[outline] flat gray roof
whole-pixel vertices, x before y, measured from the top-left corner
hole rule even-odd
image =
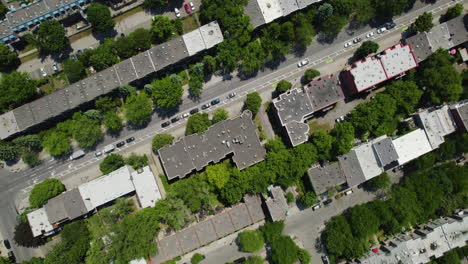
[[[204,42],[200,31],[197,29],[183,35],[183,39],[187,47],[187,48],[189,55],[192,55],[197,53],[205,49],[205,44]]]
[[[278,186],[269,186],[268,189],[270,195],[265,201],[272,221],[280,221],[285,219],[288,211],[289,209],[286,199],[284,195],[284,191]]]
[[[447,49],[453,47],[453,44],[451,39],[449,30],[446,23],[441,23],[443,24],[435,25],[427,34],[427,35],[431,44],[433,51],[435,51],[440,48]]]
[[[464,101],[459,102],[450,106],[450,108],[452,112],[452,116],[455,117],[458,122],[459,129],[464,130],[468,130],[468,100],[464,100]]]
[[[343,172],[346,178],[346,182],[347,182],[349,187],[355,186],[360,184],[366,181],[366,179],[362,170],[358,159],[355,151],[353,150],[348,153],[338,157],[339,162]]]
[[[264,219],[260,198],[257,196],[246,196],[243,203],[237,205],[207,219],[175,233],[175,234],[160,239],[157,244],[158,248],[158,254],[152,259],[157,263],[161,263],[206,245],[214,241],[226,236],[243,228]]]
[[[453,46],[457,46],[467,41],[468,37],[468,32],[467,25],[468,27],[468,22],[466,22],[468,19],[468,14],[465,14],[452,19],[446,22],[448,28],[450,33],[451,39]]]
[[[216,163],[230,154],[233,153],[232,159],[239,169],[245,168],[261,161],[265,158],[266,152],[264,148],[261,144],[256,131],[256,127],[251,118],[251,113],[245,110],[240,117],[234,119],[222,121],[211,126],[208,130],[200,134],[194,134],[186,137],[171,145],[162,148],[158,151],[160,159],[169,180],[177,178],[182,178],[194,171],[198,171],[202,169],[210,163]]]
[[[285,0],[279,0],[279,3],[284,17],[295,11],[299,9],[299,5],[298,5],[297,1]]]
[[[321,110],[326,107],[344,99],[344,96],[339,79],[337,75],[331,75],[327,76],[323,76],[312,81],[301,89],[297,88],[279,95],[279,97],[273,100],[276,111],[282,125],[285,126],[290,140],[293,146],[306,142],[308,138],[309,126],[303,122],[314,113]]]
[[[255,28],[260,26],[266,23],[261,10],[257,1],[258,0],[249,0],[244,8],[244,13],[250,18],[250,22],[254,27]]]
[[[48,218],[51,224],[55,224],[67,220],[72,220],[77,218],[89,212],[88,211],[84,203],[79,190],[76,188],[69,191],[63,193],[49,200],[44,207]]]
[[[183,37],[177,37],[155,47],[134,56],[115,65],[97,73],[67,87],[29,103],[15,109],[8,114],[4,114],[0,116],[0,139],[4,139],[8,137],[51,118],[55,117],[80,105],[95,99],[100,96],[108,93],[121,85],[127,84],[144,77],[153,72],[158,71],[187,57],[189,53],[185,43]],[[223,41],[223,36],[218,23],[214,21],[195,30],[199,36],[200,43],[203,47],[199,51],[210,48]],[[18,15],[26,12],[31,11],[31,6],[14,12]],[[60,5],[68,5],[79,1],[66,1],[55,2]],[[0,30],[4,27],[8,27],[8,21],[4,21],[0,23]],[[41,5],[46,1],[53,1],[51,0],[42,0]]]
[[[321,194],[327,191],[328,188],[340,185],[346,183],[346,176],[342,170],[339,161],[332,164],[324,167],[319,166],[314,168],[310,168],[308,171],[308,176],[313,188],[316,194]]]
[[[428,58],[433,52],[432,48],[429,41],[427,34],[427,32],[421,32],[407,39],[406,38],[406,43],[410,44],[413,50],[414,54],[418,61],[419,62],[421,62]]]
[[[391,138],[387,137],[373,144],[372,145],[372,146],[378,157],[378,159],[382,167],[386,168],[386,167],[390,166],[392,167],[398,163],[398,158],[399,158],[394,146]]]
[[[430,144],[433,149],[438,148],[441,144],[445,142],[445,136],[452,133],[456,130],[456,125],[448,106],[445,105],[437,109],[428,109],[419,113],[414,116],[416,120],[419,124],[424,130],[426,134]]]

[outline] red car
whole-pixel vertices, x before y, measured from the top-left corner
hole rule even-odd
[[[184,6],[186,13],[189,14],[191,13],[191,10],[189,4],[185,3]]]

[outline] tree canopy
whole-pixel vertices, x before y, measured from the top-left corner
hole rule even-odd
[[[207,165],[205,172],[207,179],[207,181],[218,189],[222,189],[227,182],[229,181],[230,175],[231,174],[229,168],[226,164],[227,163],[218,163],[220,164],[216,164],[208,166]]]
[[[35,97],[37,93],[36,91],[37,81],[31,78],[28,73],[20,72],[13,72],[9,74],[3,74],[0,83],[0,89],[2,92],[0,98],[0,111],[6,111],[11,110],[14,108],[30,101]]]
[[[279,236],[278,238],[270,242],[271,250],[271,255],[270,257],[273,264],[291,264],[295,263],[298,259],[299,248],[289,236]]]
[[[153,137],[152,142],[152,147],[153,151],[156,151],[165,146],[173,143],[174,138],[172,135],[168,134],[157,134]]]
[[[72,83],[76,82],[82,79],[86,75],[84,66],[82,62],[78,60],[66,59],[63,62],[63,70],[67,76],[68,80]]]
[[[445,20],[449,20],[459,16],[461,15],[464,9],[463,4],[457,3],[457,4],[447,9],[447,11],[444,17]]]
[[[5,71],[10,71],[18,65],[19,65],[20,61],[19,61],[17,53],[13,51],[6,45],[2,43],[0,43],[0,71],[4,72]]]
[[[412,27],[417,32],[427,32],[431,30],[434,25],[432,22],[433,18],[432,13],[428,12],[424,12],[424,13],[417,17]]]
[[[54,130],[50,130],[45,133],[42,139],[42,145],[44,148],[50,155],[55,156],[60,156],[69,152],[71,149],[70,141],[68,136],[64,133],[63,132],[56,129],[52,129]]]
[[[100,170],[103,174],[108,174],[116,170],[125,165],[125,161],[123,157],[121,155],[115,154],[112,153],[104,158],[102,162],[101,162],[99,166]]]
[[[151,9],[161,7],[167,4],[168,2],[168,0],[145,0],[143,3],[143,7],[146,9]]]
[[[307,69],[304,73],[304,79],[306,82],[310,82],[311,81],[315,78],[321,75],[322,74],[318,71],[314,69]]]
[[[362,59],[369,55],[370,54],[376,53],[379,47],[379,46],[376,42],[372,41],[368,40],[370,41],[364,41],[361,45],[355,52],[354,57],[355,55],[356,59]]]
[[[246,252],[256,252],[263,248],[264,244],[264,239],[262,235],[261,231],[255,230],[246,230],[239,234],[238,241],[240,246],[240,250]]]
[[[289,90],[292,86],[293,85],[289,82],[285,80],[282,80],[278,82],[276,86],[276,92],[279,94],[283,93]]]
[[[132,95],[128,97],[126,102],[124,106],[125,110],[125,116],[128,121],[133,125],[137,126],[141,126],[146,125],[149,121],[152,114],[153,109],[153,105],[151,101],[146,94],[142,92],[136,95]]]
[[[168,40],[172,37],[175,30],[173,22],[166,16],[154,16],[153,19],[152,24],[152,28],[151,30],[153,38],[156,43],[162,43]]]
[[[65,191],[65,187],[58,179],[54,178],[48,178],[40,183],[35,185],[31,191],[29,198],[30,206],[34,208],[38,208],[42,206],[50,199],[56,196]]]
[[[229,115],[227,111],[223,108],[218,108],[213,112],[212,121],[214,123],[216,123],[229,118]]]
[[[183,92],[182,84],[171,81],[171,79],[166,77],[166,78],[155,80],[151,83],[152,87],[151,92],[152,97],[155,102],[155,104],[166,109],[174,107],[180,104]]]
[[[212,123],[209,119],[209,115],[206,113],[195,113],[194,115],[190,116],[187,122],[186,127],[185,135],[190,135],[196,133],[201,133],[205,131],[210,127]]]
[[[114,28],[115,22],[112,18],[110,10],[108,6],[98,3],[91,3],[86,10],[86,13],[88,17],[88,20],[91,24],[96,32],[105,32],[110,30]]]
[[[76,112],[73,116],[72,130],[74,139],[77,141],[79,146],[83,148],[89,148],[95,145],[98,141],[102,140],[104,136],[101,129],[99,122],[97,120],[91,119],[86,116],[80,112]]]
[[[344,122],[340,123],[336,123],[331,133],[335,139],[333,146],[333,151],[334,155],[340,155],[349,152],[354,145],[354,140],[355,140],[354,136],[355,134],[354,127],[348,122]]]
[[[245,102],[245,109],[249,110],[252,112],[253,116],[257,116],[256,115],[260,109],[262,101],[261,97],[260,96],[257,92],[252,92],[247,94]]]
[[[40,24],[38,29],[34,36],[34,44],[38,47],[40,51],[46,54],[55,54],[62,53],[67,47],[69,43],[68,39],[66,36],[64,27],[56,20],[46,20]]]

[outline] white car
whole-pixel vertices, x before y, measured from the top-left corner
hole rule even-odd
[[[181,15],[181,14],[178,8],[174,8],[174,11],[176,15],[176,17],[180,17]]]
[[[374,32],[373,31],[366,34],[367,39],[368,38],[370,38],[374,36]]]
[[[52,68],[54,71],[55,72],[59,71],[58,70],[57,64],[55,62],[52,66]]]
[[[344,45],[345,48],[351,47],[352,45],[352,41],[348,41],[350,42],[346,42]]]
[[[313,205],[312,210],[314,210],[315,211],[321,208],[320,204],[318,204],[314,206]]]
[[[298,67],[302,67],[308,64],[309,64],[309,59],[306,59],[299,61],[297,65]]]
[[[194,6],[193,2],[191,2],[189,3],[191,10],[195,10],[195,6]]]
[[[386,31],[388,29],[385,27],[381,27],[383,28],[379,28],[377,31],[378,34],[380,34]]]
[[[44,78],[45,77],[47,76],[46,70],[45,72],[44,68],[40,68],[41,74]]]
[[[96,152],[95,153],[95,157],[99,157],[102,156],[103,153],[100,151]]]
[[[185,118],[189,117],[190,114],[188,113],[184,113],[181,117],[182,119]]]

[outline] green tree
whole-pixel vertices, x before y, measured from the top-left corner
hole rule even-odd
[[[433,19],[432,14],[433,13],[424,12],[424,13],[417,17],[417,18],[412,26],[414,31],[419,32],[427,32],[431,30],[431,29],[434,25],[432,22]]]
[[[354,4],[354,8],[355,12],[354,13],[354,17],[359,23],[364,24],[368,23],[370,20],[376,16],[376,11],[371,2],[375,0],[361,0],[359,1],[355,1]]]
[[[281,94],[291,89],[292,85],[291,83],[285,80],[282,80],[278,82],[276,86],[276,92],[279,94]]]
[[[199,253],[195,253],[191,258],[191,264],[197,264],[199,263],[205,258],[204,255],[203,255]]]
[[[311,137],[311,141],[315,146],[317,150],[318,154],[318,158],[321,160],[327,160],[331,158],[332,151],[335,140],[335,138],[334,138],[326,132],[322,130],[317,130],[312,133]]]
[[[298,254],[299,248],[289,236],[281,236],[271,242],[270,241],[271,251],[271,255],[270,257],[273,264],[291,264],[295,263],[298,259]]]
[[[322,23],[326,21],[332,15],[334,10],[332,5],[328,3],[323,3],[325,4],[320,5],[318,9],[317,15],[318,23]]]
[[[214,123],[216,123],[225,120],[229,118],[229,115],[227,111],[223,108],[218,108],[213,112],[212,121]]]
[[[26,148],[30,150],[39,151],[42,149],[40,136],[33,134],[31,135],[27,135],[18,137],[14,139],[13,139],[12,143],[19,147]]]
[[[119,58],[116,53],[115,49],[113,47],[113,43],[114,43],[113,39],[105,39],[104,44],[102,44],[95,49],[92,51],[94,51],[89,58],[89,66],[92,66],[96,71],[100,71],[105,69],[119,62]]]
[[[20,223],[19,224],[15,226],[14,235],[13,239],[16,244],[25,247],[36,247],[44,245],[46,241],[42,236],[34,237],[31,228],[27,219],[25,216],[26,219],[22,219]]]
[[[311,255],[310,254],[307,250],[303,249],[300,248],[298,252],[298,258],[301,264],[310,264],[311,259]]]
[[[386,18],[390,18],[396,15],[400,15],[408,4],[410,2],[407,0],[390,0],[386,1],[372,0],[371,5],[375,8],[377,16],[381,16]]]
[[[67,47],[69,43],[68,39],[65,34],[65,30],[63,26],[56,20],[46,20],[40,24],[38,29],[34,36],[34,43],[41,52],[47,54],[55,54],[62,53]]]
[[[245,264],[262,264],[264,263],[264,259],[259,256],[253,256],[249,257],[245,262],[242,263]]]
[[[130,58],[138,53],[138,51],[136,48],[136,44],[131,37],[118,37],[113,43],[113,48],[114,48],[117,55],[122,59]]]
[[[261,69],[263,62],[265,58],[265,54],[259,42],[260,41],[254,40],[247,45],[244,50],[241,63],[241,69],[244,73],[249,74],[255,73],[256,72]]]
[[[376,42],[372,41],[368,40],[370,41],[364,41],[358,49],[356,50],[354,55],[356,59],[362,59],[366,57],[370,54],[376,53],[378,51],[379,47],[379,46]]]
[[[336,258],[341,257],[349,258],[362,256],[366,249],[363,245],[362,240],[353,237],[350,226],[345,217],[343,216],[336,216],[330,220],[322,234],[322,240],[329,254],[330,255]]]
[[[125,163],[130,166],[135,170],[138,170],[144,168],[142,167],[148,166],[148,158],[146,154],[144,154],[140,156],[134,153],[131,153],[131,154],[129,157],[125,158]]]
[[[295,200],[294,194],[291,192],[287,192],[285,195],[285,197],[287,201],[288,204],[292,204]]]
[[[0,71],[10,71],[14,68],[20,64],[17,53],[13,51],[6,45],[2,43],[0,43]],[[0,12],[1,14],[1,9]]]
[[[42,141],[42,145],[44,148],[50,155],[55,156],[60,156],[69,152],[71,148],[69,137],[64,133],[60,131],[56,130],[51,130],[53,131],[49,131],[43,136]]]
[[[367,188],[373,191],[375,191],[381,189],[385,189],[389,187],[390,185],[390,179],[387,173],[385,172],[369,180],[365,183],[366,187]]]
[[[79,146],[83,148],[89,148],[95,145],[98,141],[102,140],[104,136],[101,129],[99,122],[95,120],[89,118],[84,115],[80,112],[78,112],[73,115],[73,138],[77,141]]]
[[[41,162],[37,153],[33,152],[26,150],[28,151],[23,151],[21,155],[22,156],[22,160],[28,165],[28,167],[32,168],[40,164]]]
[[[217,52],[218,56],[217,57],[220,69],[222,69],[224,73],[229,73],[235,70],[242,55],[242,50],[238,43],[231,39],[225,40],[217,46]]]
[[[193,72],[192,71],[190,76],[189,83],[189,91],[191,96],[198,97],[201,95],[203,86],[203,78],[204,78],[203,74],[197,74]]]
[[[130,96],[132,95],[136,95],[137,93],[136,88],[130,85],[121,85],[120,87],[119,85],[117,92],[118,90],[118,96],[125,99]],[[117,101],[121,102],[118,100],[117,100]]]
[[[108,6],[98,3],[91,3],[86,10],[86,13],[88,17],[88,20],[91,24],[96,32],[105,32],[113,29],[115,24],[115,22],[112,18],[110,10]]]
[[[311,44],[312,42],[313,37],[315,33],[314,29],[311,23],[307,18],[305,14],[301,13],[295,15],[292,19],[295,29],[295,42],[300,46],[305,47]]]
[[[455,250],[451,250],[447,252],[446,252],[443,256],[435,261],[440,264],[462,264],[461,259],[460,257]]]
[[[112,133],[116,133],[120,132],[123,128],[123,121],[121,117],[115,112],[109,111],[104,117],[103,123],[106,128],[108,132]]]
[[[218,189],[222,189],[227,182],[229,181],[230,175],[230,171],[226,163],[218,163],[220,164],[211,165],[206,167],[205,173],[207,178],[207,181]]]
[[[173,143],[174,138],[172,135],[168,134],[157,134],[153,137],[152,142],[152,147],[153,151],[156,151],[167,145],[169,145]]]
[[[152,31],[153,40],[157,43],[162,43],[168,40],[172,37],[175,30],[174,25],[170,19],[168,17],[164,16],[154,16],[153,18],[152,27],[151,31]]]
[[[353,207],[349,210],[349,224],[351,228],[352,232],[355,237],[359,237],[365,239],[372,235],[376,234],[379,230],[379,225],[380,223],[378,218],[376,215],[367,204],[360,204],[362,205],[357,205]]]
[[[0,160],[7,161],[15,161],[19,158],[19,154],[20,154],[17,147],[12,144],[8,142],[1,142],[0,147]]]
[[[217,65],[217,61],[215,57],[208,55],[204,57],[202,62],[204,67],[204,73],[207,75],[214,73],[218,68]]]
[[[2,93],[0,97],[0,111],[6,111],[11,110],[16,107],[28,102],[36,96],[37,92],[36,93],[37,87],[36,89],[37,82],[30,77],[28,73],[20,72],[13,72],[9,74],[3,74],[0,83],[0,89]]]
[[[252,93],[248,93],[246,97],[244,108],[251,111],[254,117],[255,116],[256,116],[261,106],[262,100],[260,96],[257,92],[250,92]]]
[[[452,7],[448,8],[446,14],[444,15],[444,19],[447,20],[448,20],[452,19],[461,15],[464,9],[463,4],[458,3]]]
[[[261,232],[257,230],[246,230],[239,234],[238,241],[240,246],[240,250],[246,252],[256,252],[263,248],[264,244],[264,239]]]
[[[179,230],[184,227],[187,223],[191,221],[192,219],[190,215],[190,211],[181,199],[175,198],[161,200],[156,203],[156,208],[160,208],[163,212],[162,217],[165,223],[170,227],[175,230]]]
[[[102,173],[106,175],[124,166],[125,165],[125,161],[123,157],[121,155],[115,154],[112,153],[104,158],[102,162],[101,162],[99,166]]]
[[[50,199],[56,196],[65,191],[65,187],[58,179],[54,178],[48,178],[38,184],[34,185],[31,191],[29,198],[29,202],[31,207],[36,208],[42,207]]]
[[[121,100],[119,98],[107,96],[102,96],[104,97],[100,97],[95,101],[95,105],[96,109],[97,109],[103,113],[106,113],[110,111],[115,111],[116,109],[117,108],[121,106],[122,104]]]
[[[317,202],[317,198],[314,192],[304,192],[306,193],[301,194],[298,199],[302,204],[305,208],[309,208]]]
[[[260,39],[262,47],[265,53],[265,60],[269,62],[284,58],[286,54],[288,54],[291,48],[291,44],[296,40],[295,37],[294,26],[292,22],[287,22],[280,25],[277,23],[271,23],[261,31],[262,35]]]
[[[341,16],[334,14],[321,24],[321,27],[324,33],[330,36],[334,37],[338,35],[347,23],[348,21],[346,17],[345,16]]]
[[[0,19],[4,19],[5,15],[9,10],[3,3],[4,2],[0,3]]]
[[[140,52],[149,49],[151,46],[151,31],[144,28],[139,28],[131,32],[128,36],[128,38],[132,40],[135,46],[132,48]]]
[[[63,62],[63,70],[67,76],[68,80],[72,83],[76,82],[82,79],[86,75],[84,66],[82,62],[78,60],[66,59]]]
[[[149,122],[153,109],[153,105],[151,101],[145,93],[140,93],[137,95],[133,95],[127,98],[124,108],[125,108],[125,118],[133,125],[137,126],[141,126],[145,125]]]
[[[103,117],[102,113],[98,110],[94,109],[90,109],[83,113],[84,116],[90,119],[98,121],[102,121],[104,117]]]
[[[387,86],[386,87],[385,92],[391,95],[396,101],[398,105],[398,111],[404,114],[410,114],[414,112],[415,108],[418,104],[422,95],[423,95],[423,91],[419,88],[415,82],[411,81],[396,81]]]
[[[181,98],[183,93],[183,89],[181,84],[173,82],[168,78],[158,80],[154,80],[151,84],[153,87],[151,93],[153,99],[158,106],[168,109],[176,106],[181,103]]]
[[[261,231],[264,237],[266,242],[270,243],[275,240],[281,237],[282,233],[284,229],[284,222],[282,221],[277,221],[271,222],[267,221],[264,225],[260,227],[260,231]]]
[[[190,116],[187,122],[186,128],[185,135],[190,135],[196,133],[201,133],[207,130],[212,124],[207,113],[197,113],[191,116]]]
[[[166,0],[145,0],[143,3],[143,7],[146,9],[151,9],[161,7],[167,4],[169,2]]]
[[[30,260],[21,262],[21,264],[42,264],[44,263],[44,259],[42,258],[34,257],[33,256]]]
[[[340,123],[336,123],[332,131],[331,132],[332,136],[335,138],[333,146],[333,149],[334,155],[340,155],[349,152],[354,145],[354,140],[355,140],[354,136],[355,132],[353,127],[350,122],[344,122]]]
[[[310,82],[311,81],[315,78],[321,75],[322,74],[318,71],[314,69],[307,69],[304,73],[304,79],[306,82]]]

